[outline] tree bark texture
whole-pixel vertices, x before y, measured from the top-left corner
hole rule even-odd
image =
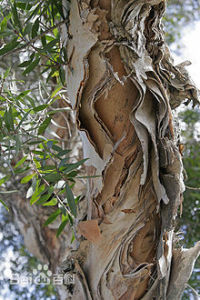
[[[90,159],[86,162],[88,175],[100,175],[88,180],[86,197],[80,202],[76,221],[77,241],[70,245],[72,231],[68,227],[58,240],[55,234],[59,224],[55,223],[48,228],[42,227],[49,210],[37,206],[31,207],[22,196],[11,200],[11,207],[29,250],[45,263],[49,262],[51,271],[56,272],[60,263],[62,272],[72,273],[76,284],[63,286],[59,291],[61,299],[83,300],[87,299],[100,300],[134,300],[138,299],[149,300],[175,300],[180,298],[192,271],[194,263],[200,252],[200,244],[186,251],[176,247],[174,228],[177,211],[181,203],[184,186],[182,172],[182,161],[178,146],[177,134],[173,124],[172,110],[186,100],[193,100],[195,105],[198,101],[197,91],[184,67],[188,62],[175,66],[165,42],[161,22],[165,7],[165,1],[157,0],[71,0],[68,26],[63,25],[63,38],[66,45],[68,61],[66,69],[68,94],[76,114],[76,120],[82,137],[84,156]],[[70,116],[56,116],[55,122],[61,126],[56,128],[52,125],[55,134],[65,140],[70,138],[66,121]],[[74,148],[77,141],[74,129],[71,136]],[[63,12],[68,7],[69,1],[63,0]],[[83,189],[80,182],[76,187]]]
[[[157,0],[144,1],[140,0],[131,1],[123,0],[72,0],[70,7],[67,46],[68,65],[66,69],[68,94],[76,113],[78,125],[83,142],[84,155],[89,158],[87,165],[88,175],[98,175],[100,176],[89,180],[87,195],[87,218],[78,223],[79,245],[76,251],[66,259],[74,262],[74,271],[77,275],[77,281],[71,295],[72,299],[170,299],[179,299],[192,270],[192,265],[198,255],[200,248],[199,244],[187,254],[187,263],[184,252],[175,249],[174,223],[184,190],[181,155],[178,148],[176,133],[173,127],[173,118],[171,110],[187,99],[197,102],[197,92],[186,71],[183,64],[175,66],[164,40],[161,19],[165,9],[165,1]],[[178,282],[173,278],[179,278]]]

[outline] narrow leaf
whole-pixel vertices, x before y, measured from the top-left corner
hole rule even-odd
[[[4,17],[0,25],[1,31],[4,31],[7,27],[7,19]]]
[[[49,182],[56,182],[60,180],[61,179],[61,175],[57,173],[50,173],[52,174],[45,175],[44,178],[46,180]]]
[[[68,173],[75,169],[76,169],[86,161],[88,159],[84,159],[77,162],[78,163],[68,164],[68,166],[64,169],[64,173]]]
[[[10,130],[14,128],[14,122],[12,112],[11,106],[10,109],[5,112],[4,117],[5,124],[8,130]]]
[[[58,202],[56,198],[52,198],[51,200],[43,204],[43,206],[55,206]]]
[[[38,106],[33,108],[34,112],[38,112],[43,110],[47,108],[48,106],[48,104],[42,104],[44,105],[40,105]]]
[[[34,174],[30,174],[26,176],[23,178],[22,177],[21,183],[24,184],[30,181],[36,174],[37,173],[32,173]]]
[[[62,88],[62,86],[58,86],[52,93],[50,97],[51,99],[54,98],[57,94]]]
[[[17,66],[19,67],[25,67],[29,66],[32,61],[31,59],[26,61],[25,61],[22,63]]]
[[[25,75],[29,73],[39,64],[40,58],[39,56],[38,58],[34,60],[34,61],[30,63],[28,67],[24,70],[23,75]]]
[[[50,123],[51,121],[51,117],[47,117],[42,123],[39,127],[38,130],[38,135],[39,135],[43,134],[46,129]]]
[[[68,184],[65,185],[66,193],[67,201],[71,212],[76,218],[77,212],[77,210],[75,201],[74,196],[71,189],[70,188]]]
[[[7,182],[10,177],[10,175],[8,175],[0,179],[0,186],[6,182],[6,180]]]
[[[59,75],[61,82],[64,87],[65,84],[65,72],[63,68],[64,67],[60,67],[59,71]]]
[[[9,208],[8,207],[3,200],[0,199],[0,203],[9,211]]]
[[[17,162],[17,164],[13,167],[16,168],[20,166],[20,165],[24,163],[27,158],[27,156],[24,156],[21,160]]]
[[[36,37],[38,32],[39,26],[39,18],[37,18],[32,27],[32,38]]]
[[[68,222],[68,218],[64,220],[60,225],[57,231],[56,235],[57,237],[61,234],[65,227]]]
[[[19,42],[17,42],[17,38],[14,39],[9,43],[5,45],[5,46],[0,49],[0,55],[2,55],[6,54],[10,51],[17,47],[19,44]]]
[[[6,79],[8,76],[10,72],[11,68],[9,67],[5,72],[3,78],[4,79]]]
[[[62,210],[58,209],[53,213],[52,213],[46,221],[45,220],[44,226],[46,226],[51,223],[60,215],[61,211]]]
[[[66,163],[69,159],[70,158],[65,158],[61,160],[58,168],[60,169],[62,167],[66,165]]]
[[[17,9],[15,2],[12,8],[12,14],[15,27],[16,25],[21,31],[22,26],[21,28],[21,25]]]

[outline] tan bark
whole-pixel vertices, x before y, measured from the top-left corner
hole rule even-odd
[[[197,101],[197,93],[182,65],[175,67],[164,41],[164,36],[160,22],[165,6],[165,1],[157,0],[145,1],[105,0],[71,1],[67,48],[68,55],[67,82],[69,97],[77,113],[77,120],[82,136],[85,156],[91,159],[87,162],[89,175],[100,175],[99,178],[90,180],[88,194],[88,220],[98,221],[101,237],[94,239],[94,228],[81,222],[79,228],[84,225],[80,245],[75,254],[71,256],[81,268],[87,283],[84,280],[85,298],[82,290],[73,294],[71,299],[116,299],[171,299],[171,269],[173,253],[174,223],[184,188],[182,177],[182,162],[174,132],[171,108],[178,106],[186,98]],[[185,282],[184,278],[179,290],[183,291]],[[177,300],[181,293],[177,292]]]

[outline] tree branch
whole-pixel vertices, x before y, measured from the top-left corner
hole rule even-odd
[[[46,30],[42,33],[29,41],[20,47],[18,48],[16,48],[8,52],[1,56],[2,58],[6,56],[23,50],[24,49],[25,49],[30,46],[42,37],[44,36],[55,29],[56,28],[62,25],[67,23],[68,22],[67,18],[66,20],[64,20],[58,23]]]

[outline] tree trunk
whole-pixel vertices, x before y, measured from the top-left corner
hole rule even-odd
[[[69,97],[76,112],[78,125],[83,142],[84,155],[89,158],[87,165],[88,175],[98,175],[100,176],[89,180],[87,199],[87,218],[78,224],[78,231],[81,236],[77,251],[66,259],[74,261],[74,272],[77,272],[77,281],[72,292],[72,299],[179,299],[189,278],[193,262],[199,253],[200,245],[192,249],[186,253],[175,249],[174,223],[184,190],[181,155],[178,148],[176,133],[173,128],[173,119],[171,109],[176,107],[186,99],[197,101],[197,93],[184,68],[184,64],[175,67],[165,42],[160,20],[165,8],[165,1],[157,0],[144,1],[106,0],[81,1],[73,0],[70,7],[67,47],[68,66],[66,71]]]
[[[61,299],[125,300],[180,299],[200,250],[200,243],[186,252],[176,248],[176,235],[174,231],[174,224],[178,209],[181,203],[184,189],[181,155],[179,151],[177,135],[173,125],[172,109],[178,106],[185,99],[197,101],[197,91],[188,76],[183,64],[175,67],[165,42],[161,22],[165,7],[165,1],[161,0],[71,0],[67,32],[62,34],[66,43],[68,60],[66,69],[68,94],[76,113],[77,121],[83,143],[84,156],[90,159],[86,162],[88,175],[98,175],[98,177],[88,179],[87,195],[81,204],[76,222],[77,240],[74,246],[70,246],[69,229],[59,240],[55,239],[56,229],[44,229],[41,225],[44,221],[43,212],[23,206],[27,213],[25,218],[21,218],[22,230],[25,237],[29,236],[25,244],[30,244],[30,236],[27,230],[26,217],[32,220],[37,216],[37,223],[31,221],[34,233],[31,238],[38,242],[30,248],[36,248],[35,254],[43,261],[50,261],[53,272],[62,261],[61,269],[65,273],[72,273],[75,279],[75,284],[68,284],[60,289]],[[64,13],[69,5],[68,1],[63,1]],[[20,216],[20,211],[16,208],[15,215]],[[21,199],[15,204],[20,207]]]

